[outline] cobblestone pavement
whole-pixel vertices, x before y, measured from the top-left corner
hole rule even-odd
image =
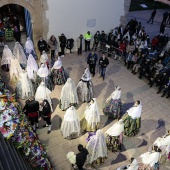
[[[156,94],[157,90],[155,87],[150,88],[145,80],[141,80],[137,78],[137,75],[132,75],[129,70],[127,70],[120,61],[111,59],[109,58],[110,63],[107,69],[105,82],[100,78],[98,73],[92,79],[94,86],[95,96],[97,99],[101,116],[101,121],[102,123],[100,128],[102,128],[104,132],[116,122],[109,119],[102,113],[102,107],[105,101],[113,91],[115,86],[118,85],[121,87],[122,91],[123,113],[130,108],[135,100],[141,100],[143,105],[142,116],[142,126],[138,135],[132,138],[124,137],[124,143],[123,150],[119,153],[113,153],[108,150],[108,157],[103,165],[95,168],[101,170],[113,170],[120,166],[124,164],[128,164],[128,160],[132,157],[136,157],[146,151],[149,146],[153,143],[156,138],[161,136],[165,134],[170,128],[170,100],[164,98],[160,98],[161,94]],[[40,119],[40,125],[37,131],[38,136],[42,143],[46,145],[48,151],[48,155],[55,169],[56,170],[70,170],[70,165],[66,158],[66,154],[70,151],[78,152],[77,147],[79,143],[86,145],[86,140],[87,134],[81,135],[79,138],[71,140],[67,140],[62,137],[60,130],[61,123],[65,112],[61,111],[59,108],[59,103],[60,93],[63,86],[56,86],[52,92],[51,97],[53,102],[54,112],[52,115],[52,132],[47,136],[47,129],[41,128],[44,122]],[[62,59],[63,65],[66,71],[73,80],[77,84],[83,73],[85,67],[87,67],[86,60],[88,53],[83,53],[83,55],[78,57],[76,53],[68,54]],[[80,103],[77,109],[79,119],[81,119],[87,105],[86,103]],[[138,12],[134,12],[129,14],[129,18],[134,18],[134,15],[138,19],[142,18],[141,10]],[[158,28],[158,24],[148,24],[148,27],[146,27],[147,33],[150,29],[153,30]],[[169,163],[161,167],[162,170],[170,169]],[[148,11],[143,13],[143,18],[150,16],[150,11]],[[4,73],[3,78],[4,76],[7,83],[9,79]],[[20,101],[22,105],[24,101]],[[11,43],[10,47],[14,46]],[[146,21],[146,19],[142,19]]]

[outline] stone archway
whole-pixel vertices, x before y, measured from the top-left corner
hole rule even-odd
[[[22,6],[27,9],[30,13],[32,21],[32,25],[33,39],[35,45],[35,49],[37,48],[36,45],[38,40],[40,36],[43,36],[45,40],[47,38],[48,28],[48,20],[46,18],[45,12],[48,8],[47,4],[47,0],[13,0],[0,0],[0,7],[1,7],[8,4],[17,4]]]

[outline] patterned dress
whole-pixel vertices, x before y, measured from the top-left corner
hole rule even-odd
[[[122,118],[124,121],[124,135],[129,136],[127,137],[132,137],[138,134],[139,131],[141,126],[141,117],[136,119],[132,119],[132,117],[127,114],[129,113],[126,113]]]
[[[64,73],[64,68],[62,67],[59,69],[53,69],[51,74],[53,83],[55,85],[60,85],[65,84],[66,80],[65,71]]]
[[[93,84],[91,80],[87,81],[85,81],[81,79],[77,87],[77,91],[79,99],[83,102],[88,102],[93,98],[94,94],[93,88]]]
[[[114,119],[120,118],[122,111],[122,104],[121,99],[117,99],[115,100],[111,98],[110,100],[106,101],[104,106],[103,109],[103,113],[109,117],[113,118]]]

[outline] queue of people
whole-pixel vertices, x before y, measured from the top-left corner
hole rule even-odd
[[[98,60],[97,54],[93,51],[88,54],[87,63],[90,69],[86,68],[77,86],[71,78],[66,77],[62,61],[60,57],[65,54],[66,38],[63,33],[60,37],[61,52],[56,56],[55,51],[57,47],[57,42],[55,37],[51,36],[48,44],[42,37],[38,43],[39,50],[41,54],[39,62],[36,62],[36,56],[32,41],[28,38],[24,48],[17,41],[12,52],[6,45],[4,48],[1,64],[4,71],[10,71],[10,82],[16,86],[16,91],[17,97],[22,99],[27,100],[23,111],[28,117],[34,132],[39,128],[38,119],[40,117],[45,121],[44,128],[48,127],[47,135],[51,132],[52,126],[51,115],[53,111],[53,104],[50,95],[55,85],[63,85],[59,101],[59,106],[61,110],[66,111],[61,126],[61,132],[64,138],[71,140],[77,138],[88,131],[89,135],[85,149],[82,145],[77,146],[80,153],[76,154],[73,152],[67,154],[67,158],[75,169],[77,168],[81,170],[85,164],[89,164],[94,167],[97,165],[103,164],[108,155],[107,150],[111,150],[113,152],[117,152],[121,151],[123,143],[123,136],[134,137],[139,133],[141,126],[142,105],[141,101],[136,101],[132,107],[123,115],[122,110],[121,93],[121,89],[118,85],[106,101],[103,107],[103,113],[107,116],[113,119],[119,119],[116,123],[104,133],[100,128],[101,119],[97,101],[95,97],[92,79],[95,74],[95,67]],[[99,39],[99,30],[96,34],[94,44],[94,50],[100,45],[101,51],[105,51],[106,43],[110,43],[107,47],[112,55],[113,51],[118,55],[122,54],[127,69],[132,69],[133,74],[139,73],[139,78],[147,78],[151,87],[155,83],[158,87],[158,93],[163,92],[162,98],[167,93],[167,98],[170,97],[170,88],[169,63],[168,50],[163,50],[167,42],[167,36],[156,36],[150,44],[149,35],[146,35],[144,27],[134,19],[130,21],[124,29],[120,26],[111,31],[107,36],[103,30]],[[132,159],[131,162],[125,169],[132,169],[135,167],[138,169],[140,161],[143,168],[147,167],[151,168],[155,166],[159,167],[159,161],[158,157],[162,155],[169,159],[169,149],[167,152],[167,146],[170,147],[169,138],[169,131],[168,134],[155,142],[152,150],[145,153],[140,156],[139,161],[136,159]],[[99,72],[104,81],[105,73],[110,60],[103,54],[99,61]],[[79,105],[80,101],[88,103],[81,120],[79,120],[75,109]],[[85,41],[86,49],[90,51],[90,44],[92,37],[89,31],[84,37]],[[79,52],[81,55],[83,39],[81,34],[79,40]],[[55,62],[51,64],[47,54],[49,48],[51,51],[51,59]],[[115,45],[119,50],[110,47]],[[151,51],[147,48],[151,46]]]

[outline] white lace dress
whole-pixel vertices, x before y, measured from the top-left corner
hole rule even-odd
[[[64,117],[61,127],[61,131],[63,135],[64,138],[70,139],[79,137],[80,133],[80,122],[79,122],[77,114],[75,109],[74,106],[71,106],[71,107],[67,109],[65,114]]]

